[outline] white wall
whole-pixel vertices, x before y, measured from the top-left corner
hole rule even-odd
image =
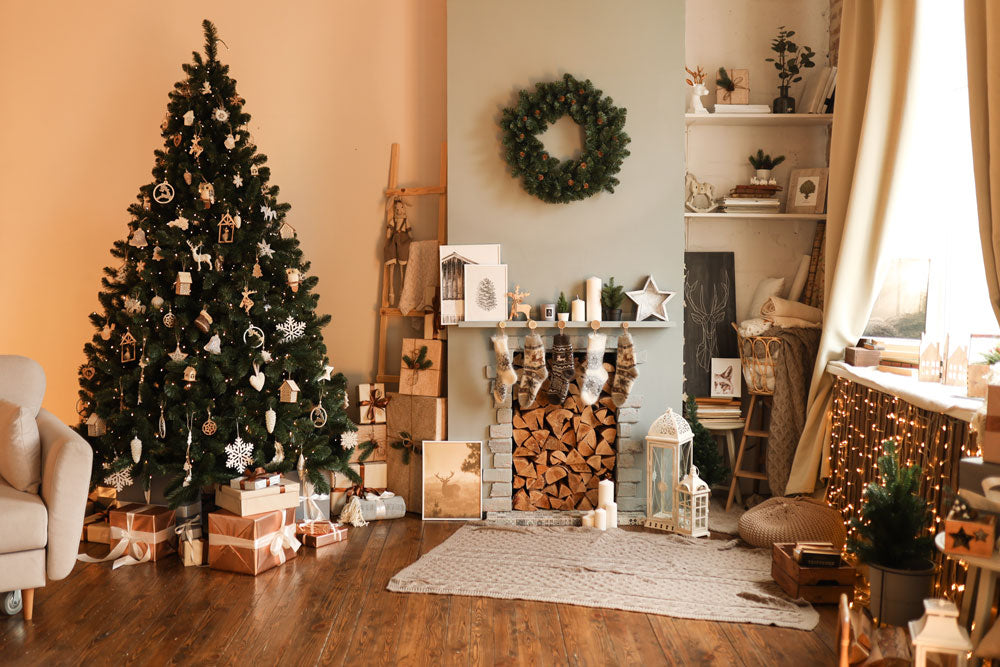
[[[687,67],[703,66],[711,94],[702,99],[710,109],[714,105],[715,79],[719,67],[749,69],[751,104],[769,104],[777,94],[777,72],[765,59],[771,56],[770,43],[780,25],[796,31],[795,41],[810,46],[817,54],[816,67],[805,71],[804,80],[792,88],[791,95],[799,101],[805,80],[828,64],[830,0],[689,0],[686,4],[685,56]],[[778,128],[697,126],[689,128],[687,138],[688,170],[700,180],[712,183],[721,197],[736,184],[747,182],[752,172],[746,157],[760,148],[771,155],[784,154],[787,160],[774,171],[778,182],[786,189],[790,170],[826,166],[828,131],[821,127]],[[735,251],[737,316],[745,318],[755,286],[767,276],[786,276],[786,290],[797,268],[800,255],[811,252],[815,222],[766,222],[735,219],[718,221],[688,220],[686,226],[686,249],[693,251]]]

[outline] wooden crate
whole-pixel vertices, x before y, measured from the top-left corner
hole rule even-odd
[[[802,598],[814,604],[837,604],[842,593],[851,598],[853,595],[856,572],[853,567],[845,566],[834,568],[812,567],[802,567],[792,558],[793,543],[775,543],[772,548],[772,577],[787,594],[794,598]]]
[[[858,347],[847,347],[845,350],[845,362],[849,365],[857,367],[862,367],[879,366],[882,350],[874,350]]]

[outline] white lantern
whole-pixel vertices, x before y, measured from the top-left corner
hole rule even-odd
[[[924,600],[925,613],[923,617],[908,622],[909,629],[914,649],[914,667],[925,667],[929,653],[948,654],[956,656],[956,662],[960,665],[966,665],[966,654],[974,648],[967,632],[958,622],[959,611],[955,604],[948,600],[937,598],[929,598]]]
[[[668,408],[667,412],[660,416],[651,426],[646,438],[647,450],[647,513],[646,526],[661,530],[676,531],[678,522],[677,494],[682,475],[691,467],[692,457],[693,432],[685,419]]]
[[[708,510],[710,494],[710,487],[699,477],[697,468],[691,464],[688,472],[677,486],[677,518],[675,532],[694,537],[709,536],[708,521]]]

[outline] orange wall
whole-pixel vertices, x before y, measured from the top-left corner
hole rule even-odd
[[[160,3],[117,0],[90,3],[38,1],[0,3],[0,353],[24,354],[41,362],[49,378],[45,405],[66,421],[75,421],[76,369],[84,360],[82,345],[94,334],[87,315],[98,307],[97,293],[112,243],[126,234],[126,207],[149,178],[169,90],[183,75],[181,64],[203,46],[201,19],[213,19],[227,47],[220,47],[220,58],[229,64],[252,119],[251,128],[260,149],[269,156],[273,180],[292,209],[289,221],[295,226],[314,275],[319,277],[320,310],[334,317],[324,336],[334,363],[355,385],[374,376],[383,209],[390,143],[402,143],[401,183],[436,184],[440,143],[445,137],[445,0],[336,0],[277,3],[258,0]],[[418,239],[435,235],[436,209],[425,205],[412,208]]]

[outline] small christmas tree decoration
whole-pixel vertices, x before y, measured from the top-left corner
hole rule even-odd
[[[246,311],[247,315],[249,315],[254,303],[250,296],[258,292],[255,290],[249,290],[249,288],[245,286],[242,292],[242,299],[239,305],[242,308]]]
[[[175,362],[182,362],[189,356],[181,350],[180,346],[179,337],[177,343],[175,350],[168,355],[171,360]]]
[[[216,256],[215,261],[215,271],[221,273],[223,270],[223,262],[221,254]]]
[[[106,341],[110,340],[111,335],[116,325],[112,324],[108,325],[106,324],[101,330],[99,335],[102,340]]]
[[[331,373],[335,370],[334,366],[326,365],[323,370],[323,373],[318,377],[318,381],[327,381],[331,380]]]
[[[268,409],[265,413],[265,423],[266,429],[269,434],[273,433],[276,423],[276,412],[272,408],[268,408]]]
[[[130,237],[129,245],[133,247],[140,248],[147,247],[148,244],[146,238],[145,231],[140,227],[133,231]]]
[[[298,395],[300,390],[297,384],[292,379],[285,379],[281,385],[279,390],[280,396],[280,401],[284,403],[294,403],[298,401]]]
[[[136,436],[130,441],[131,454],[133,462],[137,463],[140,461],[142,453],[142,441]]]
[[[168,111],[161,122],[160,127],[161,131],[166,131],[167,128],[171,119],[171,115]]]
[[[192,286],[192,277],[190,272],[182,271],[177,273],[177,277],[175,283],[175,294],[183,296],[188,296],[191,294]]]
[[[192,366],[187,366],[183,372],[183,378],[185,382],[192,383],[197,381],[197,373],[196,369]]]
[[[195,116],[193,110],[189,109],[183,116],[183,121],[185,126],[189,126],[193,125],[194,120]]]
[[[173,328],[176,322],[176,318],[172,311],[172,309],[168,309],[168,313],[163,316],[163,324],[169,328]]]
[[[202,431],[205,435],[210,436],[214,435],[216,433],[218,428],[216,422],[215,423],[211,416],[211,411],[209,410],[208,414],[208,418],[203,424],[201,428]]]
[[[207,95],[211,94],[212,90],[210,83],[206,80],[203,84],[203,85],[201,90],[202,94]]]
[[[178,133],[179,134],[173,134],[171,138],[174,146],[179,147],[183,139],[182,135]]]
[[[210,208],[215,202],[215,193],[214,186],[210,183],[202,181],[199,185],[199,196],[203,204],[205,209]]]
[[[160,261],[164,259],[162,254],[162,250],[159,246],[155,246],[153,252],[152,259],[156,261]]]
[[[213,322],[213,319],[204,307],[194,321],[195,326],[204,333],[208,333]]]
[[[254,361],[253,366],[253,372],[250,376],[249,381],[252,387],[259,392],[262,390],[265,383],[265,374],[260,369],[258,364]]]
[[[253,445],[245,441],[238,435],[233,442],[225,447],[225,453],[227,454],[226,467],[241,472],[253,465]]]
[[[223,215],[218,224],[218,242],[227,244],[229,243],[233,243],[235,239],[235,231],[237,227],[236,223],[233,217],[228,212]]]
[[[252,324],[250,324],[243,335],[243,341],[249,344],[254,348],[259,348],[263,347],[265,338],[264,333],[260,328]]]
[[[293,292],[297,292],[299,287],[300,279],[300,273],[298,269],[294,268],[288,268],[286,271],[287,283]]]
[[[159,418],[158,423],[158,436],[162,439],[166,438],[167,432],[166,422],[165,417],[165,407],[163,403],[160,404],[161,409]]]
[[[254,164],[252,164],[249,169],[249,172],[251,176],[257,176],[259,173],[259,169],[258,165]]]
[[[121,337],[119,344],[121,353],[121,359],[122,363],[126,363],[134,361],[136,356],[136,340],[128,329],[125,334]]]
[[[262,269],[259,263],[259,256],[257,262],[256,260],[252,269],[251,275],[256,278],[261,278],[263,275]]]
[[[258,256],[261,256],[270,258],[274,256],[274,251],[266,241],[262,241],[257,244],[258,252]]]
[[[277,211],[274,210],[267,205],[261,205],[260,209],[265,221],[274,221],[277,216]]]
[[[165,180],[163,182],[159,183],[154,187],[153,194],[153,199],[160,204],[166,204],[173,200],[175,192],[173,186]]]
[[[100,437],[106,435],[106,424],[105,420],[95,413],[91,413],[86,421],[88,436],[91,437]]]
[[[128,468],[113,472],[104,477],[104,485],[114,488],[116,492],[121,492],[125,488],[133,484],[133,480],[131,476],[131,470]],[[105,470],[111,467],[106,465]]]
[[[295,341],[303,335],[305,331],[305,323],[297,321],[291,315],[282,323],[277,325],[276,329],[284,335],[280,340],[281,344]]]
[[[210,341],[205,345],[203,349],[211,354],[216,355],[221,354],[221,339],[218,334],[214,334],[210,339]]]
[[[326,411],[321,405],[317,405],[310,413],[310,417],[313,423],[316,428],[322,428],[327,423],[328,415]]]
[[[133,296],[129,295],[124,300],[123,306],[126,313],[131,314],[138,314],[145,313],[146,309],[146,306]]]
[[[232,180],[233,184],[238,188],[243,186],[243,180],[240,174],[235,174]]]
[[[296,237],[296,231],[291,225],[283,222],[279,230],[279,234],[280,238],[287,240],[292,239]]]
[[[143,194],[142,197],[142,207],[144,211],[151,211],[151,200],[149,195]]]

